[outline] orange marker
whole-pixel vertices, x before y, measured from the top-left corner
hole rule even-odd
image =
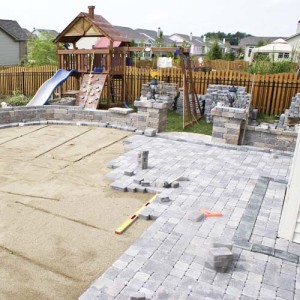
[[[210,211],[204,209],[200,209],[200,210],[204,215],[206,217],[215,217],[222,216],[224,215],[220,212],[216,212]]]

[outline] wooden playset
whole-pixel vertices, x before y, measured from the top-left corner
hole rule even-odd
[[[54,41],[57,45],[57,50],[59,65],[59,69],[72,70],[77,70],[77,78],[79,78],[78,91],[74,91],[76,98],[76,105],[91,109],[107,108],[117,106],[123,106],[126,99],[125,90],[126,86],[125,79],[126,58],[129,57],[131,52],[145,51],[144,47],[130,47],[131,40],[123,36],[117,29],[101,16],[94,14],[95,6],[88,6],[88,13],[81,12],[56,38]],[[183,80],[187,100],[190,92],[193,96],[193,106],[191,110],[188,99],[186,102],[186,110],[188,119],[192,122],[196,121],[194,87],[192,83],[192,76],[187,70],[187,66],[184,62],[183,50],[176,47],[152,47],[150,52],[155,53],[177,52],[181,56],[183,73],[188,75]],[[78,45],[83,38],[94,38],[94,44],[88,49],[79,49]],[[185,49],[184,52],[189,54],[189,49]]]

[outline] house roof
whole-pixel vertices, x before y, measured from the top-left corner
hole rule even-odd
[[[249,36],[240,40],[238,47],[244,47],[248,45],[251,45],[255,46],[260,42],[265,42],[270,43],[275,40],[283,37],[261,37]]]
[[[32,31],[33,35],[36,31],[42,34],[48,34],[52,37],[54,38],[58,36],[59,34],[60,33],[55,30],[49,29],[42,29],[34,28],[33,33]]]
[[[128,27],[119,26],[115,26],[114,24],[114,26],[123,36],[132,40],[140,40],[144,38],[144,36],[141,36],[140,33],[133,29]]]
[[[5,20],[1,19],[0,22],[0,29],[2,29],[4,31],[17,41],[26,41],[28,38],[26,33],[20,26],[16,21],[10,20]]]
[[[178,33],[174,33],[173,35],[172,33],[172,36],[175,35],[179,36],[186,41],[186,42],[191,43],[196,46],[205,46],[206,44],[200,36],[196,36],[192,35],[192,40],[190,40],[190,35]]]
[[[291,36],[290,36],[284,40],[288,41],[293,38],[300,36],[300,32],[299,32],[295,34]]]
[[[157,31],[145,29],[137,28],[136,31],[145,36],[154,41],[157,39],[157,35],[158,35]],[[174,42],[174,41],[170,39],[168,35],[163,35],[164,43],[168,46],[172,45]]]
[[[106,37],[110,40],[113,41],[130,42],[131,40],[123,36],[121,32],[120,32],[110,23],[106,19],[100,15],[96,15],[96,14],[92,17],[87,13],[82,12],[55,38],[54,42],[68,43],[77,42],[80,38],[85,37]],[[93,29],[93,33],[88,33],[88,30],[92,27]],[[84,24],[89,24],[89,28],[83,28]],[[82,27],[78,26],[74,27],[80,23],[78,22],[82,22]]]
[[[146,36],[151,39],[154,40],[157,38],[157,31],[146,29],[137,28],[136,31],[137,32],[145,36]]]
[[[24,31],[25,35],[26,33],[27,38],[32,38],[33,35],[32,34],[28,29],[24,28],[21,29]]]

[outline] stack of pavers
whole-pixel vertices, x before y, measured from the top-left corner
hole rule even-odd
[[[149,151],[141,151],[140,153],[139,151],[138,158],[138,166],[142,169],[147,169],[148,167],[148,159]]]
[[[154,180],[152,176],[147,175],[147,169],[150,168],[148,164],[149,154],[149,150],[143,150],[138,152],[137,157],[137,165],[130,160],[127,167],[121,169],[118,164],[118,160],[111,161],[107,166],[114,170],[108,174],[108,178],[115,180],[110,186],[112,189],[123,192],[135,192],[157,194],[154,200],[140,212],[139,217],[146,220],[155,220],[164,212],[171,203],[171,198],[172,190],[180,186],[179,181],[182,182],[188,181],[188,178],[180,175],[176,177],[174,174],[170,174],[170,177],[164,178],[160,180]],[[153,136],[151,130],[149,130],[149,135],[145,129],[145,136]],[[124,178],[123,175],[127,175]]]
[[[177,102],[177,107],[176,112],[180,114],[183,114],[183,101],[184,97],[183,88],[180,88],[179,90],[180,94],[178,99]],[[201,109],[202,111],[203,109],[203,105],[204,96],[202,95],[197,95]],[[196,111],[198,116],[200,115],[200,111],[199,106],[196,99],[195,106],[196,104]],[[190,94],[189,99],[190,107],[192,113],[193,108],[192,101],[192,97]]]
[[[171,110],[173,109],[174,101],[175,97],[177,96],[178,88],[177,84],[175,83],[165,83],[163,82],[158,90],[159,99],[164,101],[168,102],[168,109]]]
[[[208,266],[214,269],[215,271],[220,272],[227,272],[233,264],[233,260],[232,245],[233,244],[228,241],[224,240],[218,240],[213,242],[212,246],[209,250],[207,258],[207,262]]]
[[[291,102],[289,110],[287,110],[285,116],[286,116],[285,125],[290,126],[292,126],[300,123],[300,93],[297,93],[295,97],[293,97]]]
[[[167,108],[172,111],[174,103],[174,99],[177,95],[177,92],[178,88],[176,83],[166,83],[162,81],[159,81],[157,87],[155,98],[162,101],[167,102],[168,104]],[[148,101],[151,97],[151,92],[150,83],[146,83],[148,84],[142,84],[141,91],[141,98],[148,99]]]
[[[150,99],[151,95],[150,87],[150,83],[145,83],[147,84],[142,84],[141,89],[141,97],[146,99]]]
[[[207,91],[204,97],[205,103],[205,110],[204,114],[208,123],[212,122],[211,110],[220,103],[223,106],[229,106],[228,94],[231,87],[232,86],[226,85],[209,85],[207,89]],[[245,87],[237,86],[237,97],[236,101],[233,102],[233,107],[236,108],[242,108],[246,109],[249,105],[250,103],[251,95],[246,92],[246,88]]]

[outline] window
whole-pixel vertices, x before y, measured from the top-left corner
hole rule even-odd
[[[144,52],[144,57],[147,58],[151,58],[151,53],[149,50],[148,52]]]
[[[255,47],[249,47],[248,53],[248,57],[252,56],[251,55],[252,49]]]
[[[144,58],[148,58],[147,59],[151,58],[151,51],[145,51],[144,54]],[[152,44],[148,42],[149,43],[145,42],[144,45],[145,48],[151,48]]]
[[[280,52],[282,53],[278,53],[278,59],[284,59],[282,58],[287,59],[289,58],[289,53],[284,53]]]

